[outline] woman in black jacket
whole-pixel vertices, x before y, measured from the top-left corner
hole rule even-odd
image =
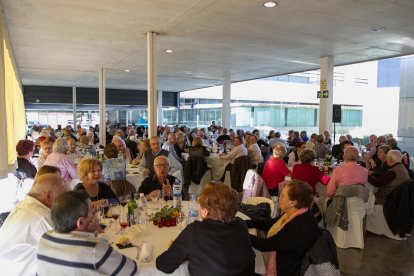
[[[238,197],[236,192],[227,186],[220,184],[207,184],[201,194],[199,200],[201,221],[196,221],[190,224],[184,229],[173,243],[169,249],[156,258],[156,268],[165,273],[173,273],[184,261],[188,260],[188,270],[190,274],[199,276],[208,275],[222,276],[220,275],[245,276],[254,275],[255,257],[249,237],[247,228],[243,221],[235,218],[238,206]]]
[[[272,252],[269,259],[268,270],[268,275],[277,270],[277,276],[291,275],[298,275],[300,268],[301,262],[306,252],[316,239],[318,232],[317,224],[309,209],[313,200],[313,191],[309,184],[303,181],[297,180],[292,180],[286,184],[281,193],[279,202],[279,206],[284,214],[278,218],[269,220],[256,220],[246,221],[249,228],[256,228],[262,230],[267,231],[267,238],[261,238],[251,235],[250,237],[254,248],[264,252]]]

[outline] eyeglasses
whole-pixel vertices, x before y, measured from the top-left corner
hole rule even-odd
[[[167,164],[157,164],[153,166],[156,166],[154,167],[161,168],[169,168],[169,165]]]

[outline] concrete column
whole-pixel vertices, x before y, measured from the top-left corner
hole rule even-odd
[[[72,87],[72,97],[73,101],[72,99],[73,105],[73,128],[76,132],[77,128],[76,129],[77,125],[77,121],[76,118],[77,120],[76,112],[77,114],[77,109],[76,104],[77,106],[76,91],[76,87]]]
[[[321,67],[320,72],[320,77],[321,83],[320,90],[329,90],[329,98],[320,98],[319,129],[319,133],[323,133],[326,130],[332,133],[332,125],[333,103],[333,95],[334,97],[333,88],[333,57],[322,57],[320,60]]]
[[[157,82],[156,67],[155,53],[156,33],[154,32],[148,32],[147,35],[147,80],[148,86],[147,90],[148,104],[148,137],[157,136],[157,95],[156,80]]]
[[[99,71],[99,137],[100,145],[105,146],[106,146],[106,98],[105,77],[105,72],[103,67],[101,67]]]
[[[231,108],[230,106],[231,102],[231,81],[230,77],[225,77],[223,81],[223,93],[222,98],[223,96],[222,109],[222,127],[228,128],[229,129],[230,128]]]
[[[163,125],[163,104],[162,106],[163,98],[163,91],[158,91],[157,96],[158,97],[157,100],[158,104],[157,105],[157,125]]]

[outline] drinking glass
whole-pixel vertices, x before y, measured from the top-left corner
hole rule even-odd
[[[110,203],[110,209],[112,216],[112,217],[115,221],[115,223],[118,218],[119,218],[120,214],[120,207],[118,202],[114,202]]]
[[[185,214],[179,213],[181,214],[177,217],[176,222],[177,220],[177,225],[180,230],[184,230],[184,228],[185,228],[187,224],[186,219],[184,215]]]
[[[128,215],[124,213],[119,216],[119,223],[121,227],[122,233],[123,234],[125,234],[125,229],[128,225]]]
[[[129,200],[130,196],[126,195],[122,195],[124,196],[120,196],[119,199],[120,203],[122,207],[122,213],[125,213],[125,207],[127,204]]]
[[[157,193],[156,194],[155,192],[151,194],[151,201],[153,202],[154,208],[154,209],[158,210],[158,206],[160,194],[159,192]]]
[[[142,232],[144,232],[147,227],[148,223],[148,217],[146,213],[141,213],[139,217],[139,227]]]

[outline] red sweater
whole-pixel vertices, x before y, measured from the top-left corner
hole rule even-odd
[[[283,160],[275,158],[273,156],[269,158],[265,164],[262,176],[264,181],[265,182],[268,189],[271,190],[278,187],[279,183],[285,180],[285,176],[290,176],[291,172],[286,165]]]
[[[329,177],[324,175],[320,170],[319,168],[314,166],[309,163],[302,163],[294,165],[291,178],[294,179],[305,181],[313,188],[313,189],[315,193],[315,187],[317,182],[320,182],[326,186],[329,181]]]

